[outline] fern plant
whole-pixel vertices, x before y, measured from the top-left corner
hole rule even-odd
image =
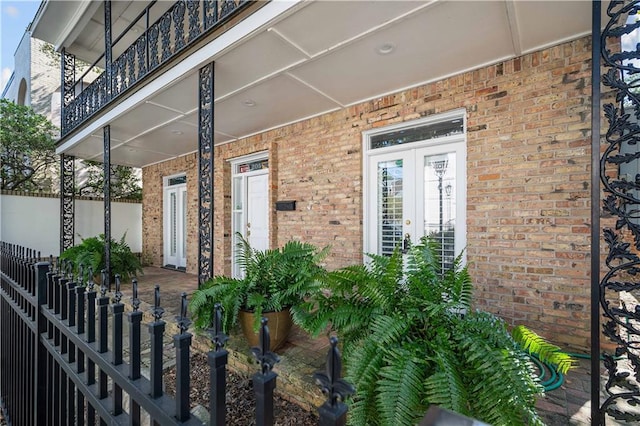
[[[426,238],[413,247],[404,258],[398,249],[389,257],[372,255],[369,265],[350,266],[327,274],[325,278],[326,292],[317,294],[315,298],[292,309],[294,321],[314,335],[335,330],[343,343],[347,377],[358,389],[351,403],[349,421],[352,425],[413,425],[419,422],[430,404],[436,404],[494,425],[525,425],[542,423],[534,408],[536,397],[544,391],[537,380],[527,352],[538,353],[565,371],[572,365],[570,358],[523,326],[516,328],[516,340],[508,331],[504,321],[491,314],[471,309],[473,287],[469,275],[458,255],[451,269],[441,275],[436,242]]]
[[[274,312],[293,307],[304,302],[306,298],[320,291],[319,278],[326,272],[320,263],[328,254],[329,247],[320,250],[312,244],[289,240],[282,248],[263,250],[253,249],[243,237],[238,234],[239,240],[238,249],[238,261],[245,276],[239,279],[222,276],[216,276],[204,283],[193,295],[190,302],[190,310],[193,315],[196,328],[203,329],[210,326],[215,303],[220,303],[223,309],[223,330],[228,333],[237,322],[239,310],[251,311],[255,313],[254,331],[258,330],[262,312]]]
[[[72,261],[75,273],[79,273],[79,266],[83,265],[85,273],[89,267],[97,274],[102,270],[106,268],[105,259],[105,249],[106,241],[103,233],[95,237],[83,238],[81,243],[66,250],[60,255],[60,259]],[[119,240],[111,239],[110,246],[110,259],[112,280],[118,273],[122,280],[126,282],[132,277],[143,273],[142,265],[138,258],[131,250],[125,240],[126,232]]]

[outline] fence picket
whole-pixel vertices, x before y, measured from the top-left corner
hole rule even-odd
[[[182,295],[181,313],[176,319],[180,332],[172,337],[176,352],[176,398],[170,398],[162,392],[164,322],[159,287],[155,288],[153,321],[149,326],[151,352],[150,379],[141,376],[141,324],[143,316],[137,296],[137,282],[133,282],[132,312],[127,314],[129,331],[129,365],[123,365],[124,338],[123,321],[124,305],[121,301],[120,279],[116,276],[116,287],[112,304],[107,296],[107,284],[103,279],[99,296],[89,267],[87,281],[81,267],[78,277],[72,275],[73,266],[65,262],[39,262],[40,253],[17,245],[0,241],[0,365],[4,373],[0,377],[0,408],[10,424],[57,424],[94,425],[99,418],[100,424],[140,424],[143,409],[149,415],[152,424],[201,424],[190,415],[189,392],[190,348],[193,335],[187,332],[190,324],[187,314],[186,293]],[[280,358],[270,351],[268,321],[263,318],[260,334],[260,346],[251,350],[261,369],[252,377],[257,400],[256,425],[272,425],[274,421],[273,398],[277,375],[272,369]],[[213,347],[208,356],[210,371],[210,424],[220,426],[225,424],[225,393],[228,352],[223,347],[228,338],[221,330],[221,311],[217,304],[212,327],[209,332]],[[327,358],[328,400],[321,408],[320,424],[331,426],[343,425],[347,408],[341,401],[351,387],[340,379],[340,356],[334,340]],[[327,407],[339,407],[331,417],[324,416]],[[125,409],[122,398],[125,391],[129,396],[129,409]],[[110,396],[107,387],[110,380],[113,387]],[[113,339],[108,343],[108,331]]]

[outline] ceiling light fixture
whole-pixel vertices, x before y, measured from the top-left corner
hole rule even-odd
[[[251,99],[247,99],[242,102],[244,106],[249,107],[254,107],[256,106],[256,102],[255,101]]]
[[[171,134],[172,133],[176,135],[182,135],[183,133],[182,131],[178,130],[171,130]]]
[[[387,42],[376,47],[375,49],[378,54],[382,55],[386,55],[391,53],[396,50],[395,49],[396,47],[394,43],[388,42]]]

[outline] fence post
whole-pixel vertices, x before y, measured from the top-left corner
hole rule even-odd
[[[327,354],[326,369],[326,374],[321,372],[315,373],[313,377],[321,388],[322,392],[327,396],[327,400],[323,405],[318,408],[320,426],[345,426],[348,408],[342,401],[348,396],[354,393],[355,389],[352,385],[341,378],[342,363],[340,353],[337,347],[338,339],[331,336],[330,341],[331,346]]]
[[[85,299],[84,276],[82,272],[80,274],[80,285],[77,286],[75,290],[76,294],[77,316],[76,320],[77,330],[77,334],[81,335],[85,333]],[[82,392],[77,392],[76,399],[76,424],[79,426],[84,426],[84,411],[85,399]],[[84,373],[85,369],[85,359],[84,354],[78,346],[77,353],[77,357],[76,372],[79,374]]]
[[[116,273],[115,278],[115,293],[112,306],[113,321],[112,330],[112,343],[113,347],[112,352],[113,357],[111,362],[115,365],[119,365],[122,364],[123,354],[123,320],[124,304],[121,303],[122,294],[120,290],[121,286],[120,275]],[[122,389],[114,380],[113,387],[113,414],[117,416],[122,413]]]
[[[37,332],[34,338],[34,347],[37,348],[35,354],[36,360],[35,364],[34,387],[35,391],[33,408],[35,424],[46,424],[46,410],[41,408],[46,406],[47,392],[47,378],[48,374],[47,367],[47,350],[40,340],[43,333],[47,332],[47,322],[42,311],[47,301],[47,288],[49,276],[49,270],[50,264],[46,262],[40,262],[36,264],[36,274]]]
[[[164,310],[160,305],[160,292],[159,285],[156,285],[154,292],[154,305],[153,314],[155,321],[149,325],[149,329],[151,348],[150,371],[151,393],[152,398],[159,398],[162,394],[162,367],[163,361],[162,357],[163,335],[165,327],[165,322],[161,320]]]
[[[109,299],[106,295],[107,289],[104,277],[104,271],[103,274],[103,278],[100,291],[101,297],[97,299],[98,311],[98,353],[106,353],[108,350],[108,309]],[[100,369],[98,375],[98,398],[101,399],[107,398],[108,395],[107,384],[108,379],[107,374]]]
[[[181,295],[181,309],[180,316],[176,317],[180,333],[174,336],[174,345],[176,349],[176,416],[179,421],[187,421],[190,417],[189,394],[190,388],[189,363],[190,359],[190,347],[192,339],[192,335],[186,332],[191,322],[187,317],[187,297],[185,291]]]
[[[130,370],[129,368],[129,378],[132,380],[138,380],[141,376],[140,372],[141,366],[141,321],[144,314],[139,311],[140,301],[138,297],[138,280],[132,279],[132,302],[133,312],[128,314],[129,326]],[[141,413],[139,404],[132,397],[130,400],[130,425],[139,425]]]
[[[68,326],[71,327],[75,326],[76,314],[76,296],[75,292],[76,284],[71,276],[71,282],[67,282],[67,297],[66,297],[68,306],[67,321]],[[68,416],[73,419],[75,408],[75,385],[70,375],[67,381],[67,394],[64,396],[67,401],[67,410]],[[75,346],[69,338],[68,345],[68,363],[74,363],[75,361],[76,350]]]
[[[95,342],[95,329],[96,321],[95,317],[96,309],[96,303],[97,293],[94,289],[95,287],[95,283],[93,279],[93,271],[92,267],[88,267],[88,282],[86,295],[87,307],[87,312],[86,319],[87,323],[86,340],[89,344]],[[87,384],[91,385],[95,384],[95,363],[89,358],[87,358]],[[91,425],[95,424],[95,409],[91,404],[87,404],[87,424]]]
[[[221,305],[217,302],[214,307],[213,327],[208,331],[214,347],[208,354],[208,362],[210,369],[210,422],[211,426],[224,426],[226,421],[226,366],[228,362],[228,352],[224,346],[229,337],[222,332]]]
[[[255,373],[253,377],[253,383],[256,400],[256,426],[272,426],[274,418],[273,411],[273,392],[276,386],[276,382],[277,374],[272,371],[274,365],[280,361],[280,358],[274,353],[270,351],[270,336],[267,318],[262,318],[259,336],[259,347],[253,347],[251,350],[261,368],[260,372]]]

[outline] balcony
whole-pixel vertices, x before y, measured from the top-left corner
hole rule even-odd
[[[146,78],[186,50],[225,25],[249,6],[252,2],[245,0],[186,1],[181,0],[168,7],[166,2],[133,2],[116,12],[120,2],[113,2],[108,6],[107,13],[117,15],[110,28],[102,23],[101,28],[95,28],[105,14],[105,5],[101,4],[95,12],[85,30],[103,31],[105,36],[97,38],[103,40],[112,39],[111,32],[129,22],[110,43],[111,48],[106,50],[90,65],[76,60],[76,57],[62,50],[63,72],[63,110],[61,120],[61,131],[63,138],[96,113],[135,87]],[[146,6],[132,18],[136,6]],[[101,71],[95,79],[91,78],[97,71]],[[99,46],[99,42],[94,41],[93,46]],[[74,50],[85,51],[77,46]]]

